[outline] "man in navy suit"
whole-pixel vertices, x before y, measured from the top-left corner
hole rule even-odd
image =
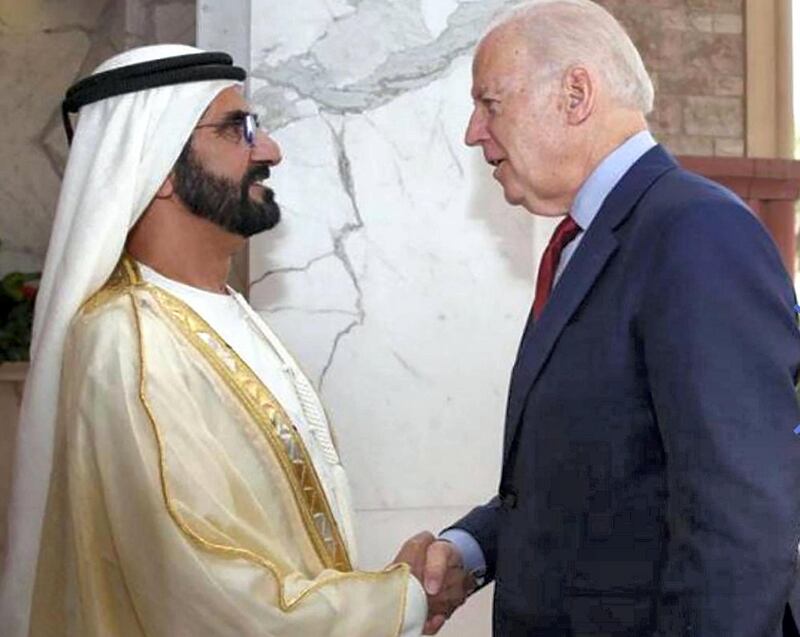
[[[626,636],[773,637],[796,634],[789,605],[797,578],[800,525],[800,441],[793,431],[800,421],[793,387],[800,367],[800,344],[791,282],[765,229],[735,194],[681,168],[648,132],[645,116],[652,109],[653,87],[637,50],[612,15],[588,0],[533,0],[502,16],[479,44],[473,66],[473,108],[465,143],[480,147],[508,201],[538,215],[563,218],[543,258],[536,286],[536,298],[511,375],[499,495],[466,515],[426,548],[425,586],[430,594],[441,594],[448,570],[460,565],[484,582],[495,581],[494,634],[498,637]],[[428,623],[438,629],[444,616]]]

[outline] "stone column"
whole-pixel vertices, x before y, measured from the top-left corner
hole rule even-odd
[[[507,381],[530,304],[538,254],[550,235],[551,225],[506,204],[479,150],[465,148],[462,140],[471,109],[471,53],[490,16],[507,1],[409,0],[307,0],[302,3],[209,0],[200,5],[198,43],[234,50],[252,73],[248,92],[266,127],[282,146],[284,159],[270,178],[285,217],[278,228],[250,242],[250,300],[288,345],[319,389],[330,414],[354,490],[362,566],[376,569],[390,561],[402,539],[423,528],[438,530],[494,494],[498,481]],[[458,613],[444,635],[483,636],[490,634],[489,591]]]
[[[7,505],[11,490],[14,450],[16,438],[17,422],[28,365],[27,363],[0,363],[0,422],[2,426],[0,433],[0,564],[5,552],[7,528]]]
[[[746,0],[747,100],[747,157],[782,158],[794,158],[794,137],[792,71],[792,37],[791,0]]]
[[[68,150],[61,120],[60,104],[66,90],[74,81],[90,73],[102,61],[118,52],[135,46],[161,42],[194,42],[195,20],[195,0],[72,0],[68,2],[21,2],[0,0],[0,58],[3,62],[3,72],[0,76],[0,110],[5,114],[0,126],[0,145],[3,149],[4,160],[0,168],[0,276],[11,270],[36,271],[42,268]]]
[[[792,40],[792,0],[746,0],[747,48],[747,156],[753,158],[777,158],[788,160],[795,158],[795,139],[793,105]],[[797,180],[796,175],[800,174],[800,163],[784,161],[776,176],[776,197],[757,199],[755,210],[774,238],[789,272],[794,275],[796,271],[797,249],[796,226]],[[762,163],[768,166],[764,177],[772,177],[770,169],[782,163],[781,162]],[[789,183],[788,191],[782,182],[793,177],[795,181]]]

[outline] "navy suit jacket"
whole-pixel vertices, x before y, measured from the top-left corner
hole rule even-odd
[[[660,146],[641,157],[610,193],[567,266],[539,320],[526,327],[510,382],[499,495],[455,524],[475,536],[486,555],[489,579],[495,579],[494,629],[497,637],[626,636],[773,637],[781,635],[781,620],[797,577],[800,524],[800,439],[792,432],[800,421],[794,388],[800,362],[800,344],[792,286],[769,235],[742,202],[725,188],[680,168]]]

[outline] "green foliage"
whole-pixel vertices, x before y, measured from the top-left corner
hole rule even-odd
[[[0,362],[28,360],[35,299],[37,288],[31,283],[38,280],[40,275],[36,273],[28,273],[12,272],[0,280]]]

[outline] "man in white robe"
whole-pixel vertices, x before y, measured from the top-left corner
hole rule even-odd
[[[278,145],[260,130],[240,91],[244,74],[225,57],[174,44],[136,49],[112,58],[68,92],[63,114],[69,138],[73,136],[68,113],[80,111],[55,221],[36,312],[31,370],[23,401],[10,518],[10,542],[0,590],[0,624],[3,636],[317,636],[355,637],[410,636],[439,628],[428,621],[425,594],[408,566],[432,539],[427,535],[407,543],[390,566],[379,572],[357,571],[348,484],[323,409],[312,386],[280,342],[243,298],[225,285],[231,258],[248,236],[274,226],[280,216],[271,191],[260,183],[280,160]],[[450,612],[432,605],[432,617]]]

